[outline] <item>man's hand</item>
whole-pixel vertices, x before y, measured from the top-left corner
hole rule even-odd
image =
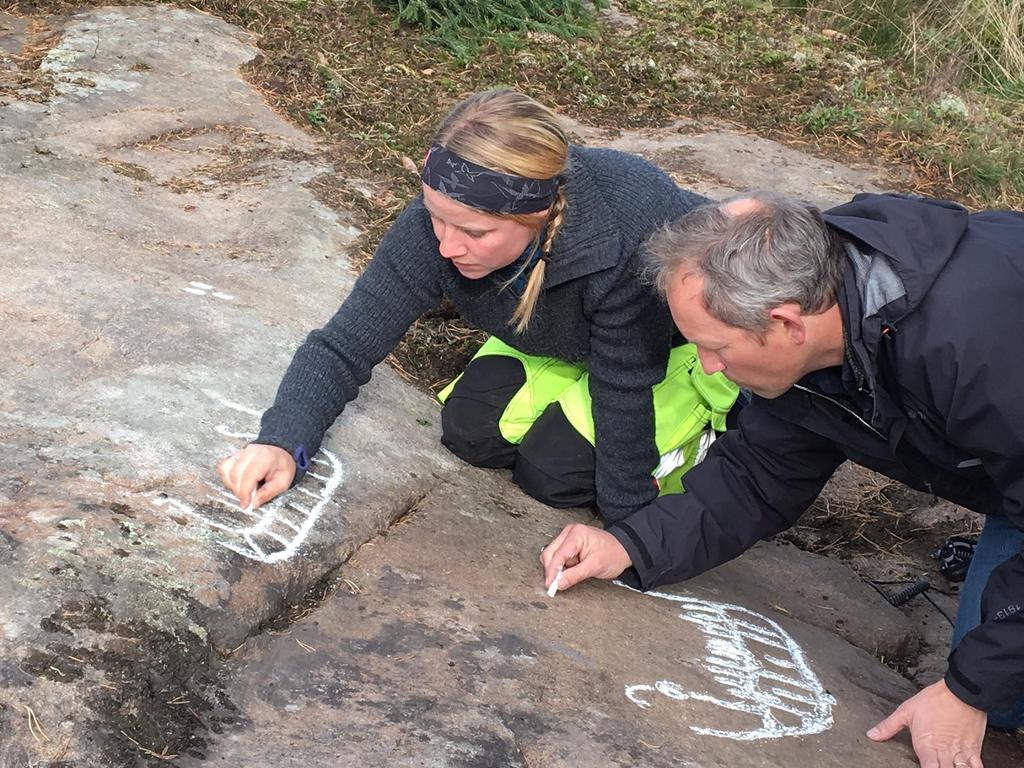
[[[906,701],[891,715],[869,731],[868,737],[876,741],[887,741],[907,727],[911,732],[913,747],[922,768],[982,768],[981,749],[987,722],[987,714],[963,702],[949,690],[943,680],[924,689]]]
[[[565,590],[591,577],[608,579],[617,577],[632,564],[628,553],[613,535],[597,527],[579,524],[573,524],[568,526],[548,545],[541,551],[540,560],[545,572],[545,586],[549,587],[559,568],[565,568],[559,580],[559,590]]]

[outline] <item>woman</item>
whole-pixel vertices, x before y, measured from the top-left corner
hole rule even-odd
[[[458,379],[442,393],[442,443],[472,465],[512,468],[514,480],[530,495],[555,506],[595,505],[608,521],[620,519],[652,500],[659,493],[656,479],[693,465],[696,438],[711,421],[721,430],[736,389],[719,376],[705,377],[691,344],[672,348],[673,327],[666,307],[640,279],[640,247],[650,233],[704,200],[680,189],[664,173],[639,158],[613,151],[570,146],[554,113],[529,97],[504,88],[475,94],[456,106],[441,124],[424,164],[422,192],[390,226],[368,267],[329,324],[311,334],[292,360],[256,441],[220,464],[221,478],[243,503],[263,504],[301,479],[325,432],[416,318],[448,297],[466,320],[492,335]]]

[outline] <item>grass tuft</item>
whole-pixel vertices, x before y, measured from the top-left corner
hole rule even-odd
[[[429,32],[428,41],[443,45],[461,61],[468,62],[483,42],[489,40],[497,43],[499,47],[514,47],[516,37],[507,33],[535,32],[551,34],[566,39],[595,36],[593,5],[579,0],[434,0],[376,0],[377,5],[396,14],[396,21],[418,25]]]
[[[804,13],[809,24],[828,24],[857,37],[879,57],[902,60],[916,74],[940,88],[951,84],[982,87],[1005,95],[1019,93],[1024,82],[1024,0],[803,0],[795,7]]]
[[[0,11],[40,15],[11,69],[0,70],[0,97],[48,99],[51,86],[37,65],[59,27],[59,17],[92,5],[178,5],[212,13],[257,35],[262,55],[247,68],[247,76],[276,108],[319,133],[334,171],[309,183],[320,200],[348,211],[364,232],[351,255],[358,269],[368,261],[383,231],[420,187],[414,168],[447,108],[471,92],[500,85],[515,86],[574,119],[599,128],[636,129],[690,117],[695,128],[724,121],[844,162],[861,161],[894,169],[900,190],[954,199],[973,207],[1024,207],[1024,85],[1015,85],[1013,20],[1024,0],[969,0],[1006,13],[989,23],[969,21],[963,0],[951,0],[941,19],[973,29],[972,41],[987,40],[989,53],[962,67],[928,55],[932,41],[950,38],[936,17],[898,16],[919,8],[939,8],[934,0],[804,0],[794,13],[794,0],[617,0],[614,9],[592,13],[578,3],[533,0],[191,0],[0,0]],[[477,342],[459,318],[442,310],[419,321],[396,354],[410,375],[435,388],[460,369]],[[473,42],[465,48],[445,42],[445,38]],[[974,81],[974,71],[996,73]],[[496,11],[518,14],[511,21]]]

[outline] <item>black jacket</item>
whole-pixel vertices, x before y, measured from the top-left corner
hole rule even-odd
[[[311,333],[290,364],[271,408],[264,413],[258,443],[277,445],[298,458],[315,454],[324,434],[370,377],[372,368],[391,352],[414,320],[447,296],[467,321],[525,353],[587,364],[596,435],[596,486],[598,506],[607,520],[621,519],[654,500],[657,490],[650,476],[659,459],[654,439],[653,386],[665,378],[673,326],[666,305],[639,279],[641,243],[655,230],[706,199],[681,189],[665,173],[640,158],[616,151],[572,146],[565,190],[568,200],[564,222],[555,239],[540,299],[528,331],[517,335],[509,321],[519,298],[504,287],[502,276],[496,273],[475,281],[461,276],[452,264],[438,255],[438,243],[421,197],[413,201],[387,231],[373,259],[333,318],[322,328]]]
[[[1003,515],[1024,530],[1024,213],[988,211],[971,215],[956,204],[890,195],[859,195],[850,203],[828,211],[825,220],[847,240],[845,275],[839,301],[847,343],[845,366],[811,374],[776,400],[754,399],[740,416],[738,428],[716,441],[705,460],[686,476],[686,494],[663,497],[609,529],[629,552],[642,588],[687,579],[741,554],[754,543],[792,526],[845,458],[984,514]],[[1024,695],[1024,554],[1018,554],[995,569],[984,591],[982,624],[968,634],[950,657],[946,684],[963,701],[986,711],[1003,711]]]

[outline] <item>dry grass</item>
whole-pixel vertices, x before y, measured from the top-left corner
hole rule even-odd
[[[1024,84],[1024,0],[960,0],[954,4],[929,3],[937,22],[938,38],[958,42],[953,52],[962,62],[973,79],[995,90],[1000,90],[1007,84]],[[927,37],[922,30],[915,29],[913,50],[923,49],[924,55],[929,55]],[[929,62],[933,70],[941,63],[937,56]]]
[[[1008,91],[1017,93],[1024,82],[1024,0],[863,0],[808,0],[805,4],[809,23],[827,23],[858,37],[880,55],[900,58],[909,63],[913,71],[934,88],[943,89],[965,84],[982,86],[995,92]]]
[[[164,761],[168,761],[178,758],[177,754],[170,753],[168,747],[164,746],[159,753],[142,745],[141,743],[122,730],[121,733],[130,742],[143,754],[150,758]]]
[[[1024,207],[1024,152],[1017,137],[1024,129],[1024,103],[979,92],[960,92],[956,99],[937,104],[934,81],[881,56],[855,36],[835,32],[843,24],[862,23],[911,0],[807,0],[810,10],[802,17],[756,0],[619,0],[619,10],[633,19],[628,27],[600,24],[595,39],[568,39],[534,31],[481,35],[472,58],[461,58],[417,26],[396,24],[394,15],[369,0],[179,0],[175,3],[213,13],[256,34],[262,54],[245,73],[272,106],[323,137],[324,159],[337,170],[308,184],[321,202],[350,213],[363,232],[351,254],[357,271],[368,262],[382,233],[418,189],[415,165],[445,109],[470,91],[510,83],[586,124],[614,129],[661,125],[680,117],[726,120],[800,149],[846,161],[863,161],[896,169],[904,191],[957,199],[972,207]],[[434,391],[454,377],[482,339],[447,308],[419,320],[390,360],[405,376]],[[102,1],[0,0],[0,8],[22,13],[67,13]],[[951,9],[982,3],[1013,10],[1001,20],[1009,29],[1024,0],[956,0]],[[923,21],[911,34],[919,69],[936,70],[926,59]],[[245,156],[203,169],[215,175],[245,169]],[[39,28],[26,71],[42,56],[45,22]],[[946,14],[950,24],[971,25],[967,10]],[[1000,56],[1013,68],[1013,56]]]
[[[914,563],[917,569],[931,563],[933,553],[947,536],[954,534],[979,533],[971,527],[973,523],[960,520],[938,523],[926,522],[916,513],[925,513],[939,501],[933,496],[911,490],[901,483],[862,468],[847,465],[842,467],[797,525],[783,536],[807,551],[849,560],[865,557],[883,556],[886,562]]]
[[[28,24],[25,35],[25,42],[19,54],[6,58],[0,51],[0,99],[7,93],[17,93],[22,99],[40,102],[48,100],[54,93],[51,80],[39,69],[47,53],[55,46],[59,39],[59,33],[46,20],[32,19]],[[4,67],[5,59],[8,58],[13,67]]]

